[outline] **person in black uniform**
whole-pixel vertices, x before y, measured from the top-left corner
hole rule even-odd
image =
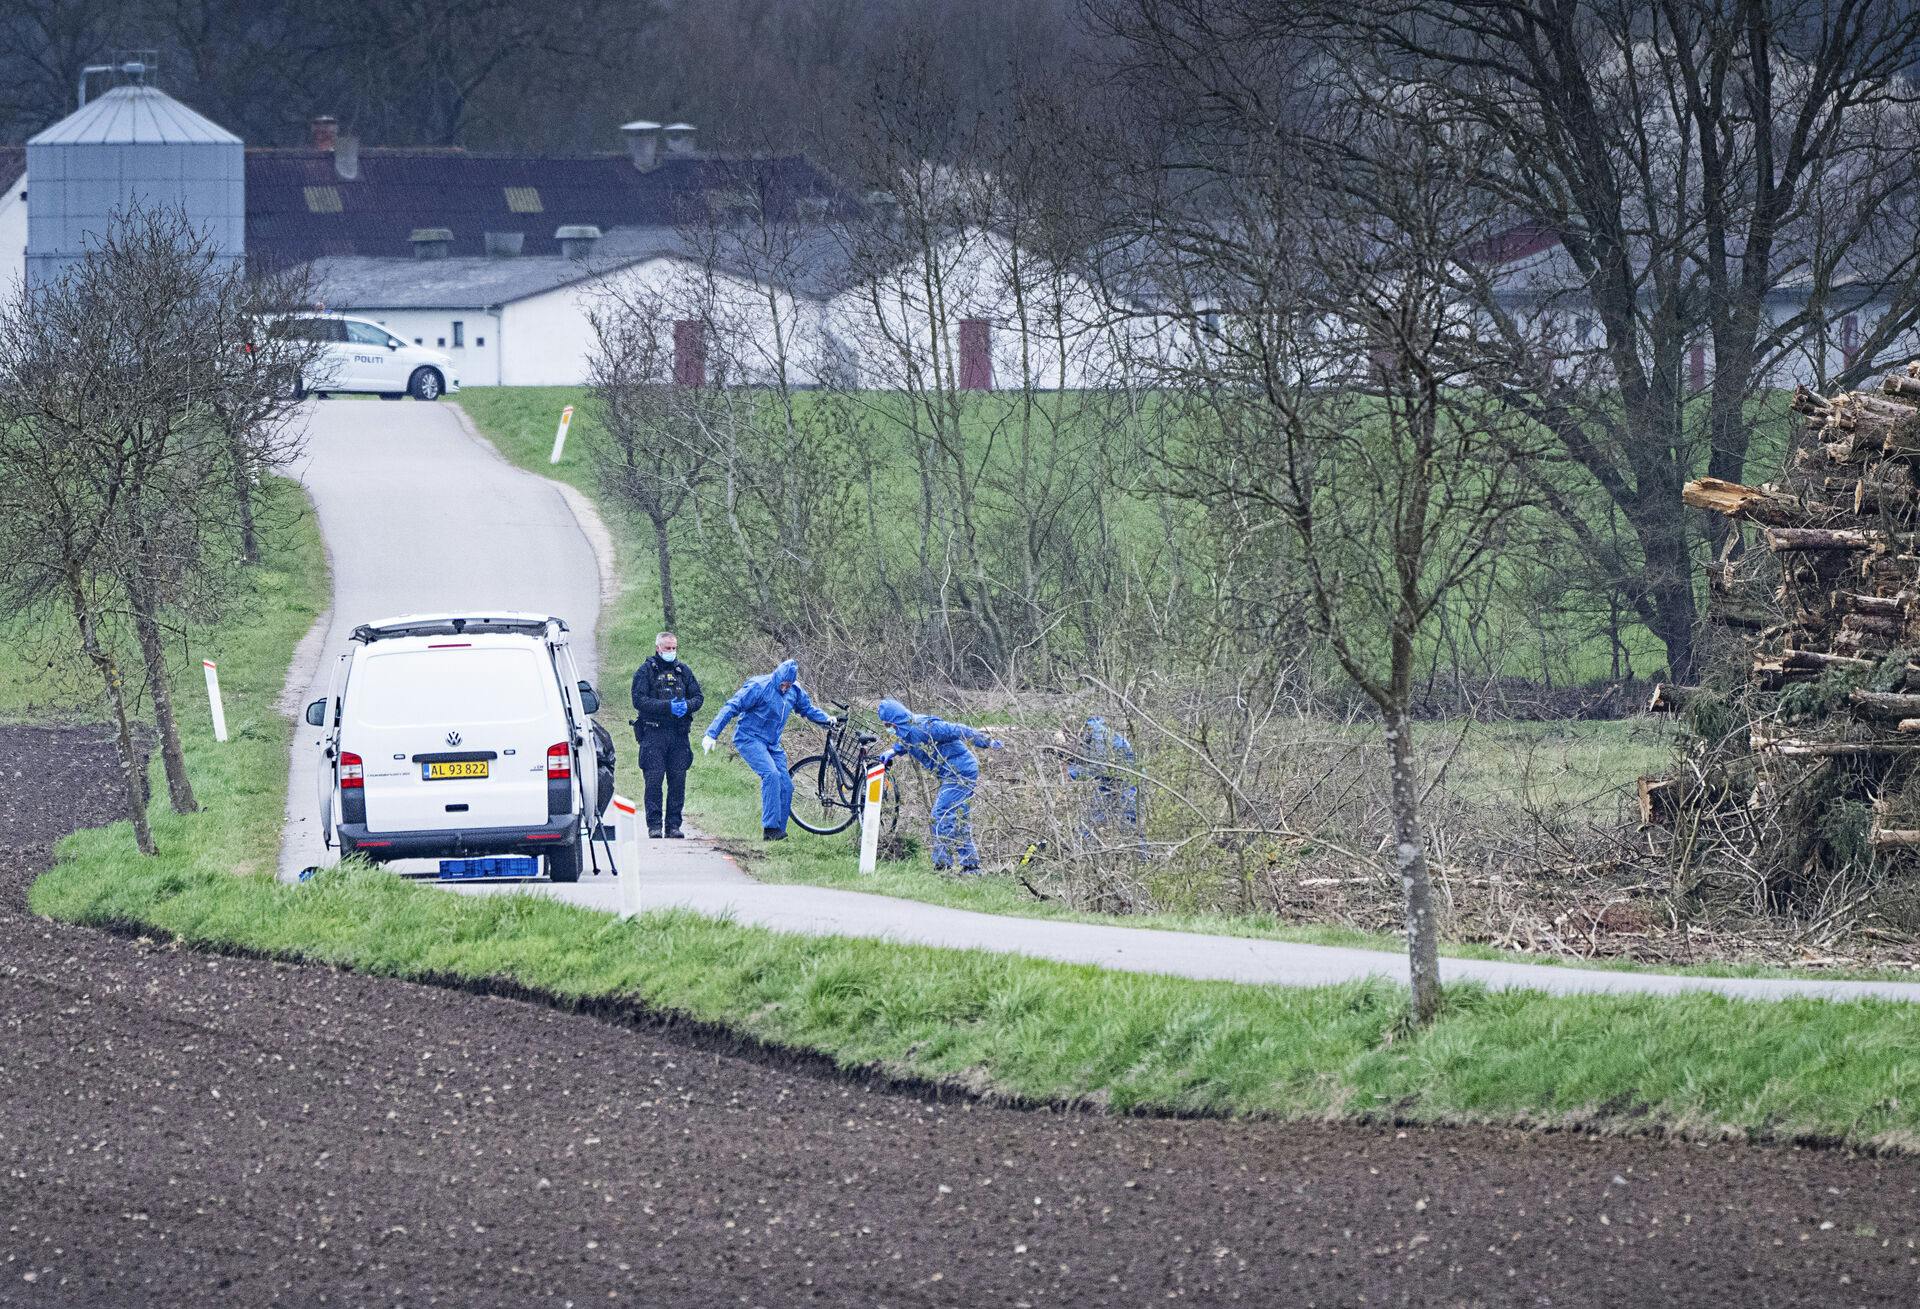
[[[678,659],[676,635],[664,631],[657,636],[654,655],[640,665],[633,676],[631,698],[637,717],[633,720],[638,746],[639,761],[645,777],[644,803],[649,835],[655,838],[681,838],[685,777],[693,758],[688,736],[694,715],[702,706],[704,697],[694,672]]]

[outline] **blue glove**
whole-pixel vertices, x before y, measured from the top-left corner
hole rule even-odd
[[[1005,743],[997,739],[993,739],[988,742],[988,748],[996,751],[1005,749]]]
[[[688,711],[687,701],[683,698],[677,698],[670,702],[670,710],[674,717],[684,717]]]
[[[876,758],[878,762],[884,765],[889,763],[896,757],[899,752],[897,748],[888,748],[880,753]]]

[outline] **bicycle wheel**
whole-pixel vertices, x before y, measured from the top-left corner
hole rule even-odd
[[[793,787],[790,811],[792,819],[804,830],[816,835],[831,835],[845,830],[854,820],[858,812],[859,794],[839,768],[824,754],[809,756],[792,765],[789,771]]]

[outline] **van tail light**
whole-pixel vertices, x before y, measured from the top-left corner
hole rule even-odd
[[[339,785],[342,790],[350,790],[363,789],[363,759],[355,753],[342,751],[339,757]]]
[[[568,743],[562,742],[550,746],[547,752],[547,776],[549,780],[570,779],[572,771],[571,751]]]

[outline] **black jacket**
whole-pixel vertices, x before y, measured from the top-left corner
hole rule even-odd
[[[635,672],[632,682],[631,698],[636,714],[634,725],[637,737],[643,737],[650,732],[674,732],[684,736],[690,732],[694,716],[702,706],[704,697],[697,678],[684,661],[665,662],[656,654],[648,658]],[[688,705],[688,714],[677,718],[671,713],[670,702],[676,698],[684,698]]]

